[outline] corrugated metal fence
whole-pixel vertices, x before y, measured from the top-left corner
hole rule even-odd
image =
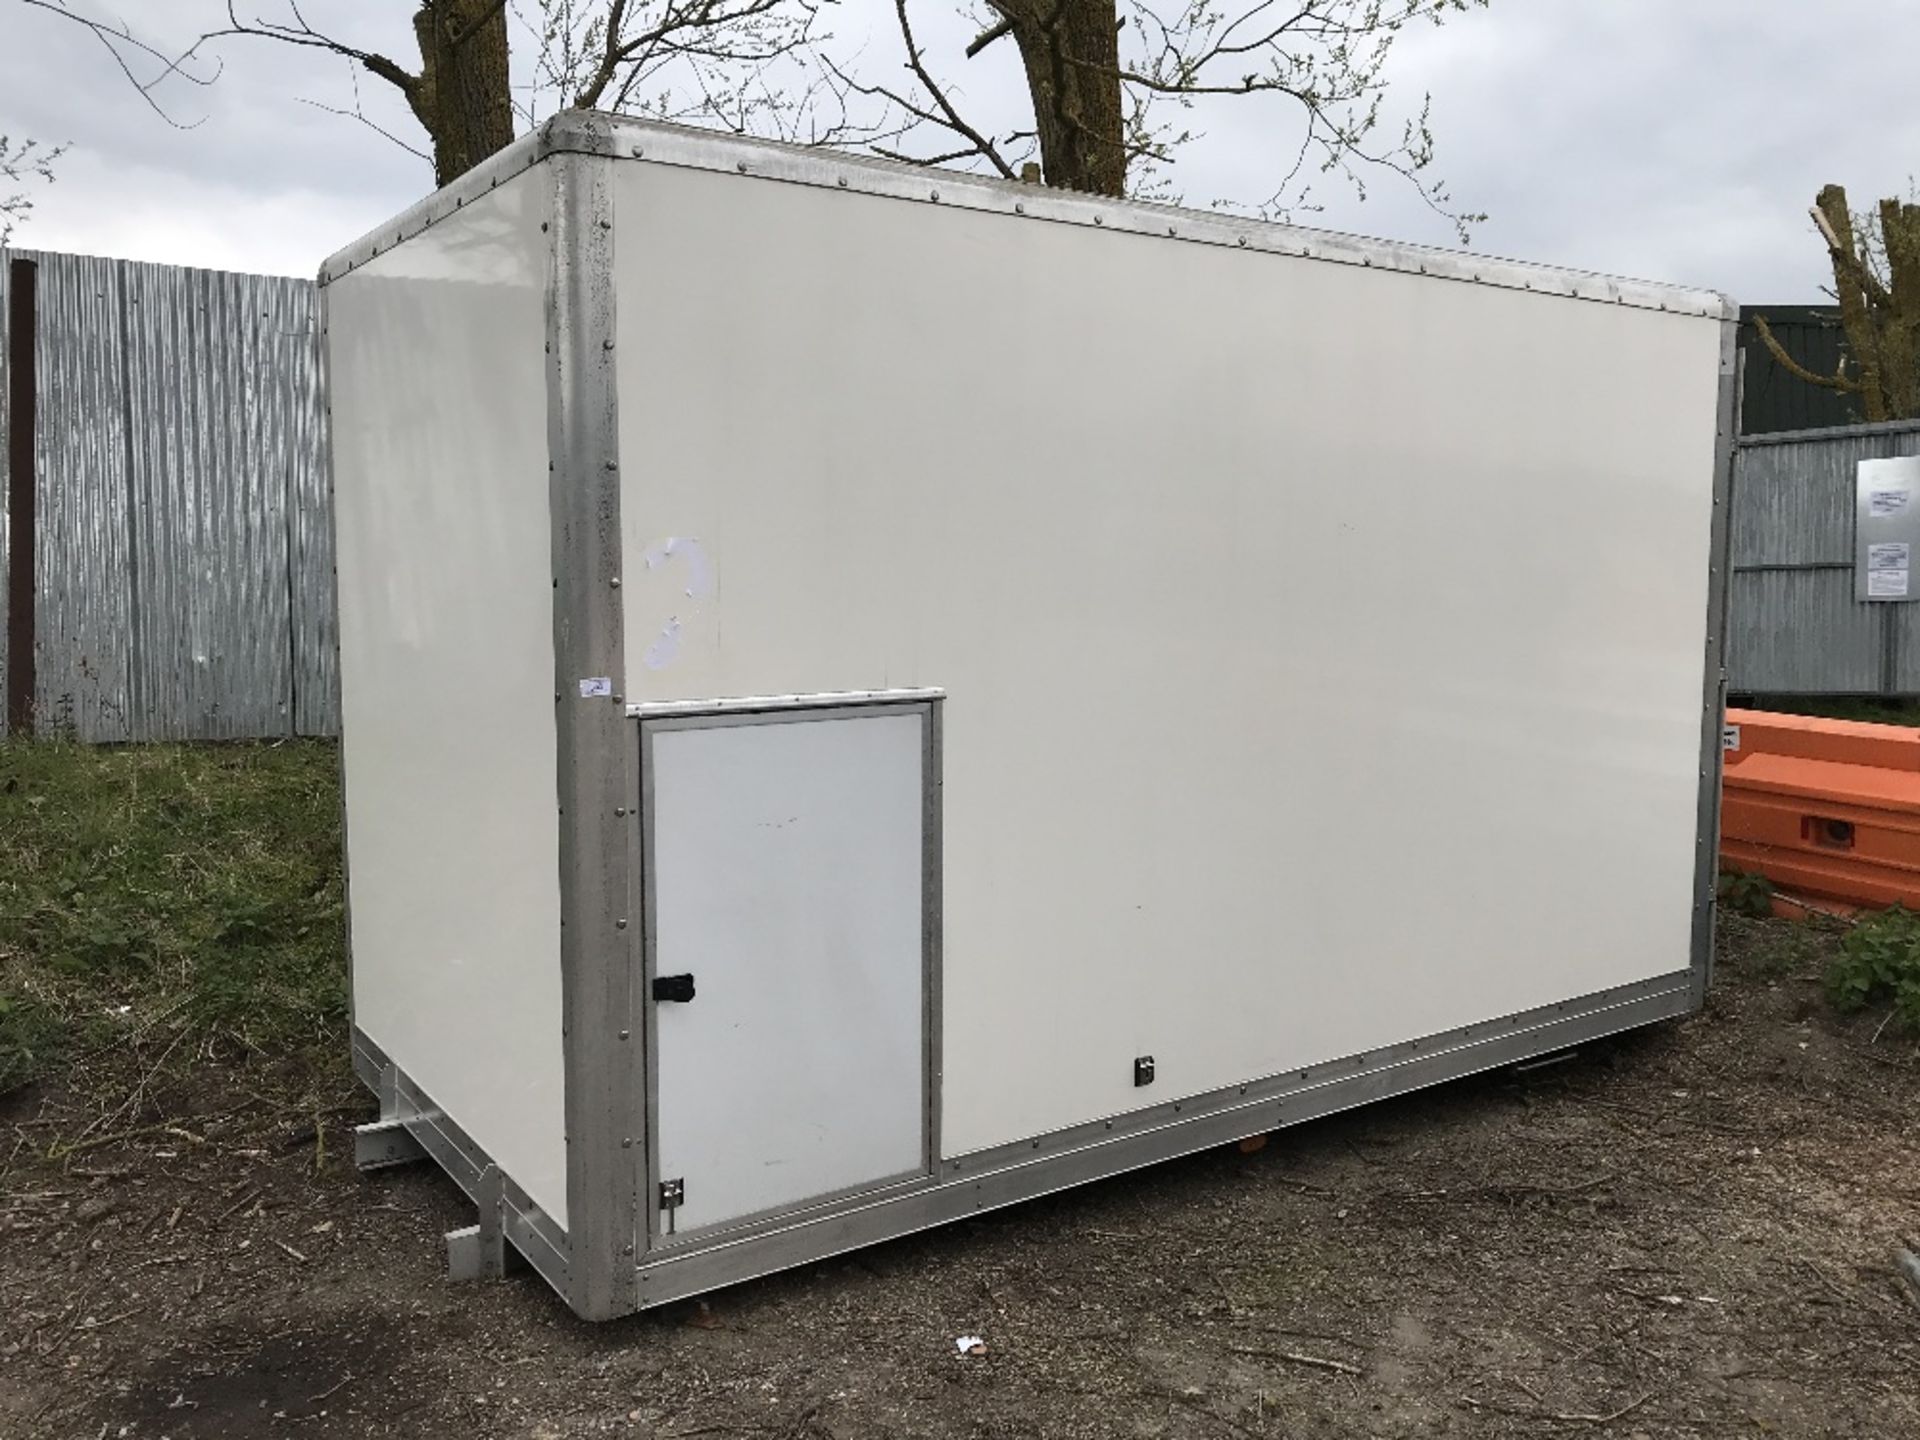
[[[1854,600],[1856,466],[1862,460],[1920,454],[1920,421],[1746,437],[1736,452],[1732,494],[1728,658],[1729,690],[1754,695],[1845,694],[1911,695],[1920,693],[1920,616],[1912,603],[1865,603]]]
[[[35,484],[33,707],[36,724],[94,741],[237,738],[337,732],[338,706],[325,418],[315,287],[308,281],[14,250],[0,259],[34,263]],[[0,505],[0,610],[6,604],[5,509]],[[24,358],[8,333],[0,355]],[[0,291],[17,267],[0,263]],[[0,676],[10,661],[0,637]],[[0,294],[0,327],[11,308]]]

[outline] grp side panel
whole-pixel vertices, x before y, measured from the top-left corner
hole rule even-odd
[[[640,700],[945,686],[942,1150],[951,1155],[1684,969],[1690,958],[1720,326],[1703,319],[729,176],[621,162],[616,185],[630,688]],[[1132,1086],[1139,1055],[1157,1059],[1152,1088]]]
[[[537,166],[328,287],[345,778],[355,1022],[561,1225],[566,1215],[551,574],[544,357],[549,171]]]

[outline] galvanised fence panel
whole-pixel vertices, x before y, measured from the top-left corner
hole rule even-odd
[[[291,609],[293,724],[296,734],[336,735],[341,724],[335,598],[336,588],[324,347],[319,338],[318,290],[301,281],[305,319],[313,335],[312,342],[291,347],[287,355],[288,415],[289,419],[287,504]]]
[[[1919,635],[1911,603],[1867,603],[1854,600],[1854,529],[1856,474],[1859,461],[1920,454],[1920,421],[1744,437],[1736,452],[1732,493],[1728,659],[1729,690],[1741,694],[1920,695]]]
[[[34,352],[37,363],[35,713],[37,725],[94,741],[248,738],[335,732],[338,720],[330,519],[325,460],[325,411],[315,287],[302,280],[18,251],[38,265]]]
[[[0,248],[0,736],[5,735],[8,722],[4,683],[8,677],[10,548],[9,543],[10,510],[7,483],[11,433],[11,353],[7,347],[11,266],[7,262],[8,252]]]
[[[93,257],[50,254],[33,257],[38,261],[36,452],[37,479],[35,712],[36,722],[93,739],[129,739],[132,636],[130,437],[123,334],[125,266]]]

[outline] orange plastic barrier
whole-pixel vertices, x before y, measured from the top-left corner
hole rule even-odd
[[[1898,903],[1920,911],[1920,729],[1730,709],[1722,797],[1721,867],[1761,875],[1785,891],[1855,905],[1882,907]]]

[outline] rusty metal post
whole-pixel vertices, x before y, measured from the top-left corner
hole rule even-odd
[[[5,676],[5,709],[8,732],[19,736],[31,730],[36,677],[35,626],[36,573],[36,416],[37,262],[16,257],[10,261],[8,302],[8,484],[6,497],[8,521],[7,672]]]

